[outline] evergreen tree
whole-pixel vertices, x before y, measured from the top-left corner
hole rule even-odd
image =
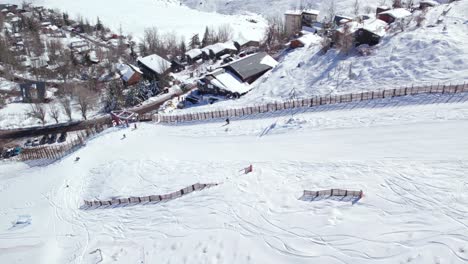
[[[213,44],[213,35],[211,31],[207,26],[205,30],[205,32],[202,41],[201,46],[204,47],[208,46],[209,45]]]
[[[95,27],[96,31],[101,31],[105,28],[104,27],[99,17],[97,17],[97,22]]]
[[[182,39],[179,46],[179,50],[181,55],[184,56],[184,54],[185,54],[187,50],[185,42],[185,40],[183,37]]]
[[[189,44],[189,45],[191,49],[198,48],[200,45],[199,34],[194,34],[196,35],[193,35]]]

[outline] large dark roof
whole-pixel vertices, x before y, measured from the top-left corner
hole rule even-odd
[[[264,58],[269,55],[265,52],[260,52],[241,59],[233,62],[223,67],[230,69],[244,81],[249,78],[256,75],[264,72],[271,69],[272,67],[266,64],[261,63]]]

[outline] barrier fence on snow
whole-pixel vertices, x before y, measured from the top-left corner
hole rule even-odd
[[[216,110],[205,112],[199,112],[183,114],[173,115],[158,114],[154,116],[155,121],[166,123],[186,122],[233,117],[238,117],[290,109],[344,103],[379,99],[421,94],[450,94],[468,92],[468,84],[464,83],[463,84],[447,85],[443,84],[405,87],[393,89],[388,89],[338,95],[318,96],[310,98],[291,100],[282,102],[268,103],[267,104],[222,110]]]
[[[51,145],[45,145],[36,147],[28,148],[23,148],[18,156],[19,161],[37,160],[46,159],[50,160],[54,160],[59,159],[75,151],[85,144],[86,139],[97,134],[101,132],[109,126],[106,124],[104,125],[94,126],[82,131],[73,139],[62,143],[58,143]]]
[[[334,196],[343,197],[357,197],[362,198],[363,194],[363,190],[357,191],[346,190],[338,189],[328,189],[330,190],[312,191],[304,190],[303,197],[311,198],[322,197],[330,197]]]
[[[118,206],[133,205],[145,203],[155,203],[164,202],[178,198],[188,194],[192,192],[197,191],[219,185],[220,184],[215,183],[205,184],[197,183],[177,191],[168,194],[160,195],[154,195],[139,197],[133,197],[116,199],[108,200],[84,200],[84,209],[93,208],[97,208],[106,206]]]

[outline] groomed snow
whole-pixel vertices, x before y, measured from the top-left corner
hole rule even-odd
[[[164,126],[153,124],[140,124],[137,130],[109,130],[72,155],[46,167],[31,167],[18,163],[2,163],[0,171],[0,263],[94,263],[155,263],[375,263],[465,263],[468,259],[468,200],[466,171],[468,167],[468,138],[461,132],[468,129],[468,104],[464,95],[440,97],[441,101],[454,103],[419,105],[393,105],[381,108],[370,105],[363,109],[352,104],[330,111],[332,106],[323,107],[313,112],[251,120],[233,120],[227,128],[216,122],[187,126]],[[85,211],[79,209],[83,199],[98,199],[164,193],[182,188],[196,182],[217,182],[223,184],[162,204]],[[304,189],[317,190],[330,188],[344,188],[364,191],[364,198],[355,204],[331,200],[308,202],[298,200]],[[240,170],[253,163],[254,172],[245,176]],[[78,163],[74,161],[76,156],[82,157]],[[123,132],[128,137],[121,141]]]

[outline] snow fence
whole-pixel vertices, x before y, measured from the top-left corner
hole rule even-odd
[[[238,117],[297,108],[310,107],[333,104],[356,102],[379,99],[422,94],[450,94],[468,92],[468,84],[464,83],[462,84],[448,85],[442,84],[419,86],[404,87],[392,89],[388,89],[338,95],[317,96],[312,98],[299,99],[254,106],[249,106],[241,108],[218,110],[203,112],[189,113],[177,115],[172,115],[158,114],[154,116],[154,120],[164,123],[171,123],[197,121],[221,118]]]
[[[326,190],[314,191],[304,190],[303,194],[299,199],[299,200],[310,201],[321,200],[329,198],[339,198],[340,200],[344,200],[361,199],[363,196],[363,192],[362,190],[358,191],[347,190],[341,189],[330,189]]]
[[[202,189],[209,188],[220,184],[214,183],[205,184],[197,183],[192,185],[174,192],[168,194],[158,195],[154,195],[139,197],[135,197],[123,198],[108,200],[84,200],[84,206],[82,209],[96,208],[103,207],[115,206],[115,207],[148,203],[156,203],[169,201],[183,196],[195,191],[204,190]]]

